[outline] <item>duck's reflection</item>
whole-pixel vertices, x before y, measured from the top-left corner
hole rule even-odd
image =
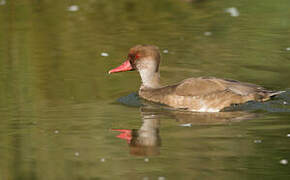
[[[140,156],[149,156],[156,155],[160,154],[161,139],[159,134],[160,120],[155,112],[146,111],[142,106],[141,110],[142,124],[140,128],[138,130],[134,129],[130,130],[126,129],[113,129],[113,131],[118,131],[122,133],[116,136],[117,137],[126,140],[129,146],[130,152],[130,154]]]
[[[170,109],[162,107],[158,105],[153,104],[149,103],[141,103],[144,105],[140,107],[142,122],[141,126],[138,130],[134,129],[131,130],[127,129],[113,129],[113,131],[117,131],[121,133],[115,137],[126,140],[129,146],[130,154],[140,156],[151,156],[160,154],[161,138],[159,134],[160,124],[160,118],[169,118],[175,119],[178,123],[177,125],[189,124],[190,126],[195,125],[206,125],[227,124],[253,118],[257,116],[255,113],[243,112],[238,111],[234,112],[203,113],[196,112],[180,111]]]
[[[247,112],[217,112],[213,113],[199,112],[188,112],[184,111],[184,112],[177,111],[172,113],[171,112],[171,116],[175,118],[179,123],[185,123],[193,125],[209,125],[226,124],[230,123],[239,122],[243,120],[251,119],[258,116],[256,114]]]

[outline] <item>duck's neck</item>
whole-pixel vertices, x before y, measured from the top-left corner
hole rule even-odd
[[[142,82],[141,89],[152,88],[157,88],[161,87],[160,82],[160,75],[159,71],[156,72],[150,69],[141,69],[143,70],[139,70],[139,73],[141,77]]]

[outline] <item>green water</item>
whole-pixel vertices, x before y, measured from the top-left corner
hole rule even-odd
[[[183,1],[179,0],[142,1],[124,0],[72,0],[60,1],[38,0],[0,0],[0,179],[11,180],[96,179],[138,179],[142,180],[197,179],[290,179],[289,164],[279,163],[290,159],[290,113],[290,49],[290,18],[290,0],[222,0],[218,1],[208,0]],[[266,103],[250,103],[234,108],[235,112],[211,113],[192,113],[175,111],[139,100],[135,93],[141,84],[136,72],[119,73],[108,76],[107,71],[117,66],[125,60],[129,48],[137,44],[154,44],[160,47],[162,54],[161,76],[164,83],[173,83],[189,77],[200,76],[212,76],[234,79],[258,84],[270,89],[285,90],[285,93]],[[224,10],[234,6],[240,13],[236,18]],[[77,11],[69,11],[70,5],[79,5]],[[115,130],[126,129],[123,133]],[[100,56],[104,52],[110,56]]]

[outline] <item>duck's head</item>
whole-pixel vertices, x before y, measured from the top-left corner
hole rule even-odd
[[[126,61],[122,64],[116,68],[113,69],[109,71],[109,74],[119,72],[136,70],[140,72],[141,71],[145,71],[154,73],[159,71],[160,57],[160,53],[158,47],[151,45],[136,45],[129,50],[128,56]]]

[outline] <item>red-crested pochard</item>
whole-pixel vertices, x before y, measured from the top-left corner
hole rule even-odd
[[[142,84],[139,90],[139,96],[149,101],[167,105],[171,107],[184,109],[192,111],[207,112],[218,112],[221,110],[234,104],[239,104],[251,101],[265,101],[270,99],[272,97],[285,91],[271,91],[264,89],[264,88],[254,84],[246,83],[233,80],[215,78],[213,77],[199,77],[186,79],[179,83],[167,86],[161,86],[160,81],[159,65],[160,63],[160,53],[158,47],[151,45],[136,45],[130,49],[127,60],[123,64],[116,68],[109,71],[109,73],[113,73],[125,71],[137,70],[141,76]]]

